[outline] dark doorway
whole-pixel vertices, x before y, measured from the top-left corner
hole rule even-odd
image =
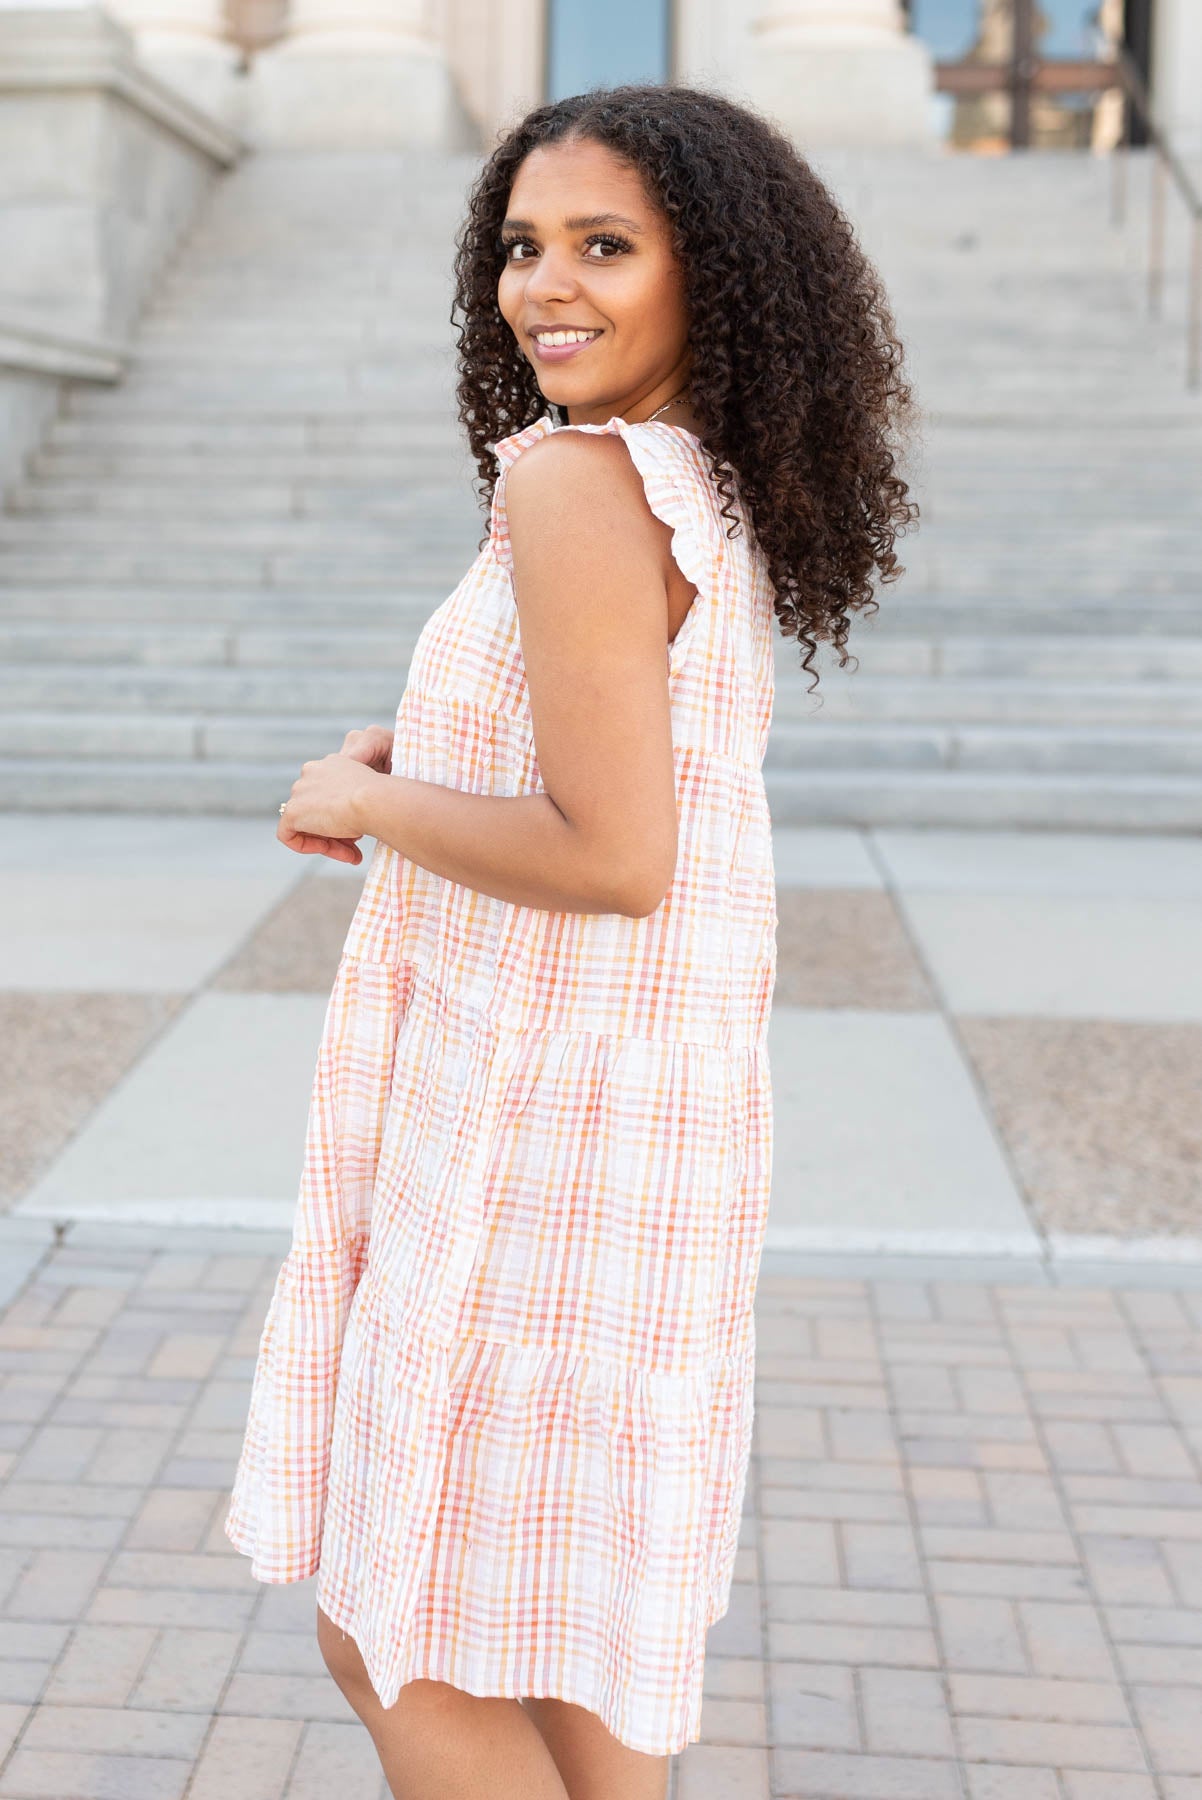
[[[1154,0],[1126,0],[1124,11],[1124,42],[1146,87],[1151,87],[1152,43]],[[1129,108],[1130,143],[1140,146],[1147,145],[1147,135],[1142,118],[1134,108]]]

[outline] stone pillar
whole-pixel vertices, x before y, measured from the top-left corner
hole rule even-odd
[[[243,79],[241,75],[241,53],[228,37],[223,0],[103,0],[107,9],[134,33],[138,57],[148,69],[225,124],[236,129],[242,124]]]
[[[750,101],[786,129],[803,150],[811,146],[923,146],[933,143],[933,64],[928,47],[905,30],[899,0],[767,0],[753,10],[743,85]]]
[[[286,36],[257,55],[250,72],[251,96],[248,129],[252,142],[264,147],[350,149],[416,147],[447,149],[477,148],[478,134],[462,103],[441,45],[432,29],[427,0],[292,0]]]
[[[1093,108],[1090,136],[1090,149],[1098,154],[1112,151],[1121,137],[1124,108],[1122,90],[1115,85],[1099,94]],[[1123,24],[1123,0],[1099,0],[1096,16],[1097,34],[1097,53],[1099,60],[1113,61],[1117,44],[1121,40]]]
[[[478,126],[482,148],[491,149],[502,132],[543,101],[546,52],[547,0],[441,0],[445,49],[463,101]]]
[[[1178,151],[1193,159],[1202,155],[1202,7],[1197,0],[1156,0],[1152,16],[1151,95],[1156,118]]]

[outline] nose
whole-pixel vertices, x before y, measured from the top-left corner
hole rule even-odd
[[[569,252],[558,252],[553,248],[543,248],[528,275],[525,289],[527,298],[538,302],[554,298],[571,298],[578,290],[578,283],[572,269]]]

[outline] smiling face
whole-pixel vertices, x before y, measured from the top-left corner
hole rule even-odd
[[[633,422],[645,419],[687,383],[690,361],[682,272],[672,252],[668,222],[646,195],[639,174],[601,143],[585,140],[557,143],[533,150],[521,163],[512,184],[502,231],[506,260],[498,282],[498,304],[548,401],[567,407],[570,423],[603,423],[616,414]],[[548,331],[589,333],[587,341],[541,346],[538,339]],[[668,422],[692,426],[687,400],[677,400],[660,415]]]

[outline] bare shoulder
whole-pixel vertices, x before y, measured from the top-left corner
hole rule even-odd
[[[611,527],[621,521],[625,526],[645,524],[650,542],[654,540],[659,522],[649,506],[641,477],[622,439],[614,433],[587,433],[567,430],[551,432],[527,447],[507,471],[506,496],[511,529],[529,518],[562,519],[567,525]]]

